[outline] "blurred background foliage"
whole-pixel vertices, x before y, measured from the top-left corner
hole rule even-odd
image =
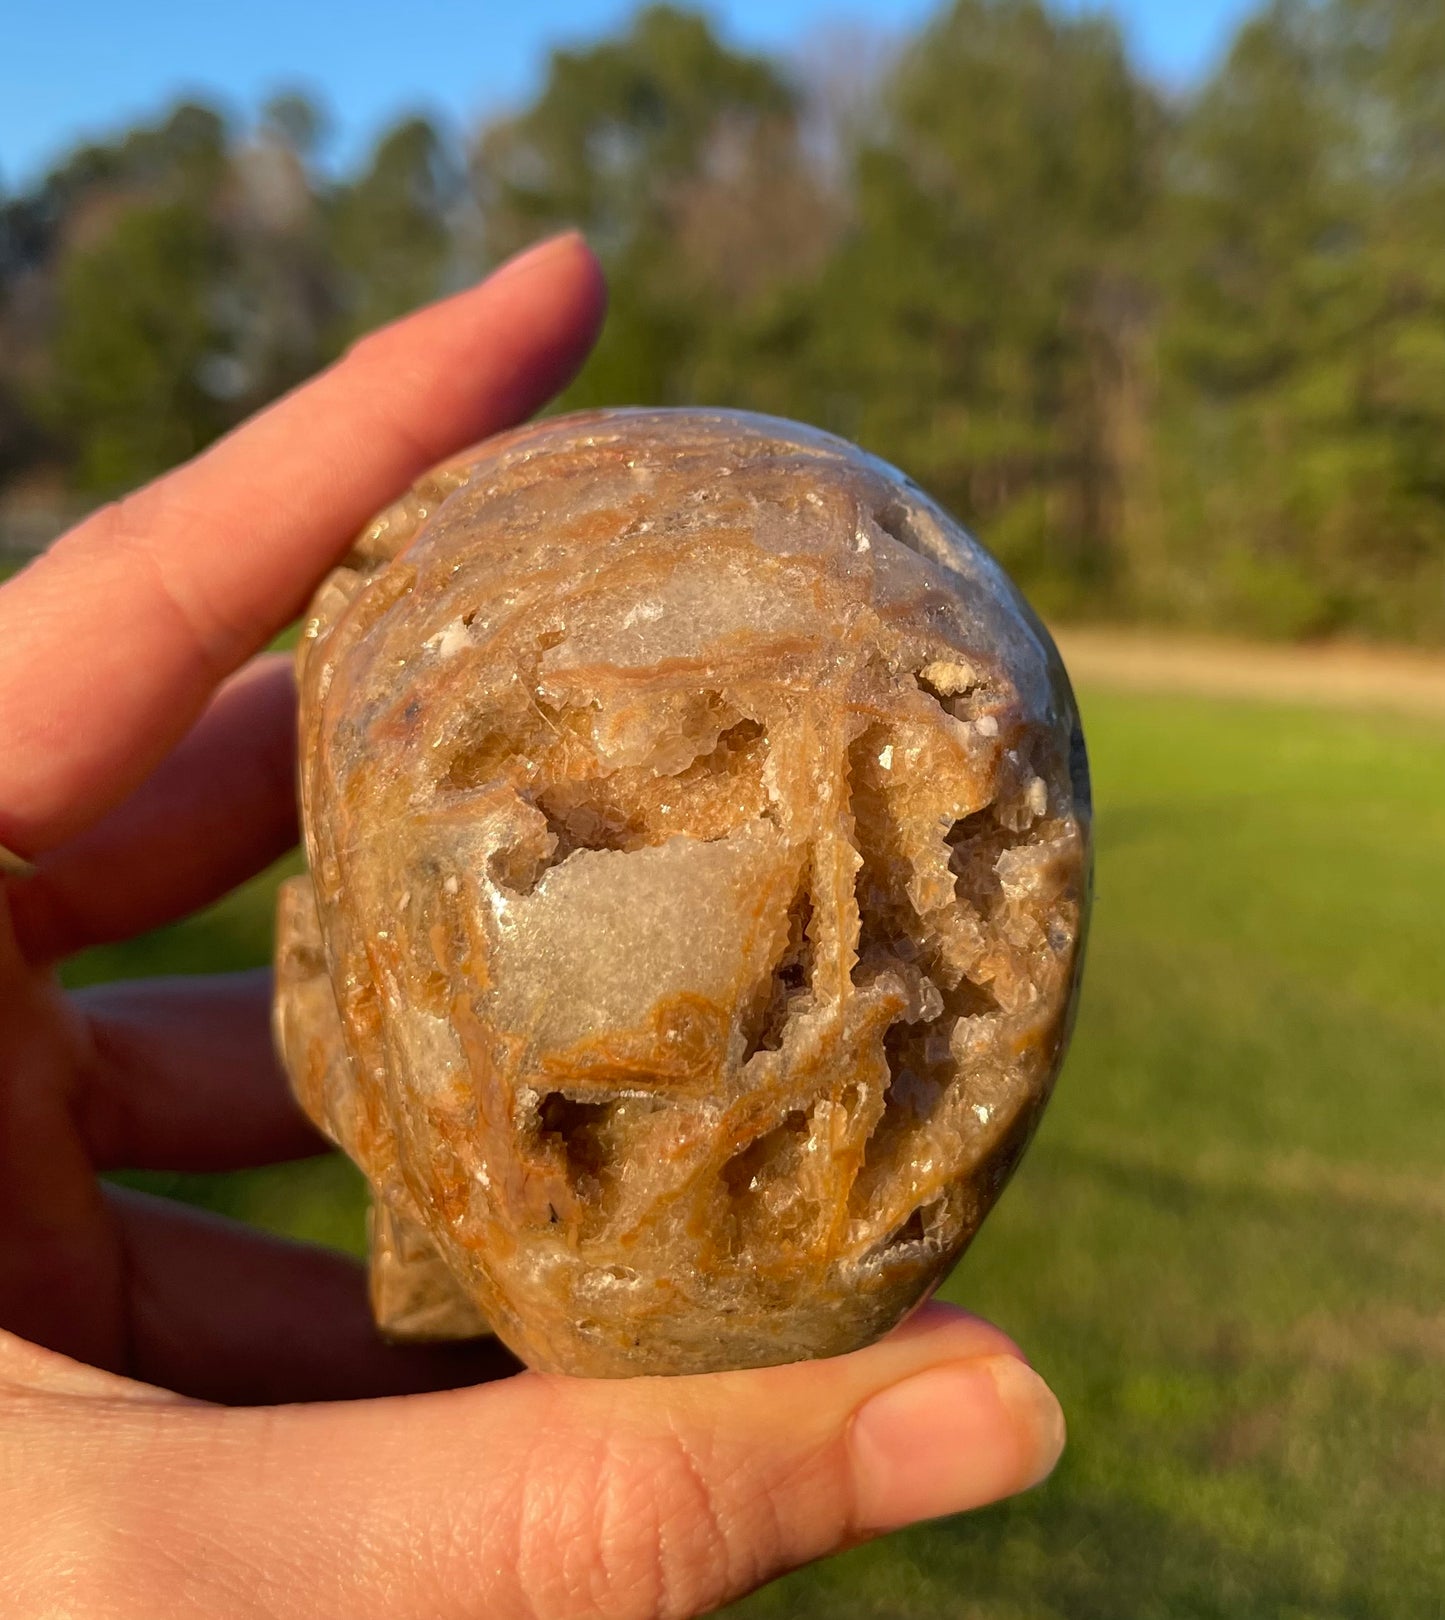
[[[565,403],[722,403],[794,415],[836,429],[904,467],[976,528],[1051,616],[1187,624],[1276,637],[1445,638],[1445,0],[1275,0],[1245,24],[1215,75],[1185,96],[1163,97],[1134,66],[1113,23],[1028,0],[954,0],[913,38],[885,43],[860,29],[787,64],[730,50],[701,15],[665,4],[639,10],[614,38],[556,53],[532,103],[461,137],[414,116],[384,133],[357,173],[334,175],[317,162],[327,111],[298,93],[278,95],[244,126],[194,102],[70,157],[0,206],[0,517],[50,504],[72,508],[152,477],[327,361],[369,326],[460,285],[544,232],[580,224],[610,269],[615,307],[599,352]]]

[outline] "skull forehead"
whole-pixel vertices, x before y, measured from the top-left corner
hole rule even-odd
[[[453,496],[408,555],[416,582],[393,616],[400,644],[413,632],[424,640],[464,617],[474,646],[496,641],[501,653],[514,637],[565,631],[569,648],[549,653],[548,668],[589,661],[642,668],[674,658],[725,654],[729,636],[785,632],[811,640],[830,640],[860,604],[874,599],[876,575],[886,573],[890,595],[901,579],[915,598],[933,589],[941,606],[947,599],[934,572],[923,560],[877,529],[857,487],[829,463],[737,469],[699,460],[684,468],[626,474],[623,488],[574,473],[536,481],[516,501],[488,493],[497,486],[480,476]],[[892,554],[879,570],[874,546]]]
[[[689,692],[719,691],[741,701],[769,686],[795,706],[824,693],[832,703],[861,657],[900,669],[929,649],[944,656],[967,642],[967,625],[938,569],[881,528],[853,479],[828,461],[809,464],[794,457],[787,468],[744,466],[728,476],[713,462],[673,470],[636,505],[601,498],[579,473],[539,480],[562,515],[545,524],[500,509],[494,482],[479,475],[452,496],[405,556],[410,584],[353,648],[347,710],[375,749],[415,751],[413,765],[424,772],[443,757],[447,737],[468,729],[480,714],[532,701],[605,711],[635,709],[640,697],[661,713]],[[579,517],[569,484],[578,483],[591,501]]]
[[[901,473],[841,440],[793,422],[738,412],[621,410],[583,414],[524,426],[431,472],[361,535],[353,556],[369,580],[350,574],[351,588],[320,597],[307,635],[325,638],[361,583],[371,604],[346,640],[359,694],[349,705],[354,717],[366,704],[366,665],[380,665],[382,682],[393,689],[422,646],[450,652],[514,632],[533,611],[562,618],[610,567],[623,594],[629,577],[642,584],[687,553],[729,551],[745,573],[768,553],[796,564],[812,559],[827,587],[809,626],[824,638],[859,596],[896,617],[905,609],[939,635],[1008,670],[1025,704],[1035,712],[1054,707],[1059,672],[1046,636],[998,565]],[[793,567],[760,584],[754,598],[806,588],[806,575]],[[402,563],[377,572],[402,552]]]

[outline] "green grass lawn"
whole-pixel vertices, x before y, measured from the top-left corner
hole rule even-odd
[[[1089,691],[1084,695],[1097,787],[1099,860],[1095,923],[1078,1037],[1050,1115],[1011,1190],[944,1292],[1013,1332],[1058,1389],[1071,1421],[1070,1449],[1051,1483],[1013,1505],[904,1533],[793,1577],[736,1608],[735,1614],[935,1620],[1117,1620],[1441,1616],[1445,1602],[1445,956],[1445,731],[1391,719]],[[361,1240],[360,1188],[347,1167],[327,1162],[225,1178],[169,1180],[169,1188],[283,1230],[354,1246]],[[261,882],[190,924],[76,965],[83,976],[230,966],[266,957],[269,884]]]

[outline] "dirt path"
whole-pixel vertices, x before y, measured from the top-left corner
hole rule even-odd
[[[1317,704],[1358,709],[1383,709],[1445,721],[1445,655],[1360,646],[1278,647],[1157,632],[1064,629],[1054,632],[1072,677],[1080,684]]]

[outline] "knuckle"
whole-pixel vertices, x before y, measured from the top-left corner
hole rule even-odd
[[[125,493],[99,509],[90,520],[106,552],[122,558],[147,553],[154,536],[168,525],[171,507],[171,497],[164,481],[157,481]]]
[[[574,1446],[557,1455],[555,1465],[533,1470],[525,1482],[516,1568],[527,1611],[541,1620],[657,1620],[705,1613],[738,1588],[737,1534],[726,1503],[716,1487],[710,1457],[678,1432],[603,1435],[580,1452]]]
[[[205,519],[189,515],[178,501],[168,480],[161,480],[120,497],[95,516],[99,536],[110,566],[138,571],[148,577],[151,598],[167,612],[208,677],[217,681],[244,649],[244,632],[210,601],[204,600],[198,592],[181,588],[157,543],[158,538],[190,528],[204,529]]]

